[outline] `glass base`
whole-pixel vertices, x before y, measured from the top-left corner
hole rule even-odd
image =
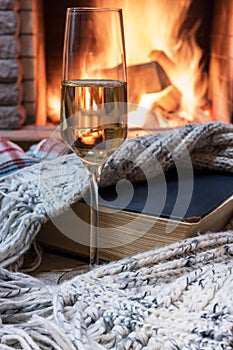
[[[94,267],[95,266],[89,265],[83,265],[81,266],[76,268],[65,272],[59,277],[57,283],[60,284],[64,282],[64,281],[68,281],[76,277],[77,276],[82,275],[86,273],[91,271]]]

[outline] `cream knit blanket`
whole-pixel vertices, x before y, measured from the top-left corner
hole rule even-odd
[[[122,349],[232,349],[233,305],[232,291],[233,243],[232,228],[227,228],[225,232],[207,234],[119,261],[108,264],[58,286],[46,286],[42,282],[27,275],[7,270],[19,268],[24,254],[30,247],[44,221],[65,211],[73,201],[78,200],[87,183],[82,165],[76,156],[68,155],[49,162],[32,166],[8,177],[0,186],[1,201],[0,288],[0,349]],[[233,126],[220,123],[210,123],[201,125],[190,125],[177,130],[127,141],[107,162],[102,174],[100,185],[112,184],[123,178],[138,181],[166,170],[172,166],[189,164],[189,159],[194,166],[233,172]],[[75,181],[78,170],[79,182]]]

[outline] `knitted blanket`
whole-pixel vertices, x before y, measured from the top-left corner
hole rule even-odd
[[[27,167],[5,178],[0,187],[1,215],[0,272],[0,349],[154,349],[231,349],[233,345],[232,327],[233,323],[232,276],[233,258],[233,245],[232,226],[227,227],[225,232],[206,234],[102,266],[86,274],[60,285],[48,286],[41,281],[19,272],[9,272],[20,268],[24,254],[30,247],[44,222],[66,210],[72,202],[80,199],[83,191],[88,185],[87,177],[83,167],[77,156],[70,154]],[[191,166],[233,172],[233,125],[218,123],[210,123],[201,125],[190,125],[177,130],[130,140],[124,143],[107,162],[102,173],[100,185],[107,185],[115,183],[124,178],[137,182],[173,167]]]
[[[0,301],[1,324],[0,331],[0,349],[81,349],[85,350],[102,349],[149,349],[153,350],[160,349],[172,350],[177,349],[195,350],[204,349],[212,350],[233,349],[233,301],[232,297],[233,277],[233,237],[232,232],[208,234],[142,254],[103,266],[73,280],[57,286],[46,286],[41,282],[23,274],[1,270]]]

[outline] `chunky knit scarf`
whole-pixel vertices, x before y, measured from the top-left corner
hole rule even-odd
[[[45,286],[43,282],[21,273],[8,271],[19,269],[25,252],[30,248],[43,223],[66,210],[75,201],[80,199],[84,189],[88,186],[86,173],[81,163],[76,156],[71,154],[28,167],[6,178],[0,186],[1,203],[0,286],[0,349],[142,349],[231,349],[233,344],[232,329],[233,324],[232,277],[233,233],[229,227],[225,232],[207,234],[106,265],[58,286]],[[190,125],[171,131],[129,140],[109,159],[103,170],[100,185],[107,185],[115,183],[124,178],[134,181],[140,181],[175,166],[190,166],[228,171],[233,173],[233,126],[229,124],[214,123],[199,125]]]

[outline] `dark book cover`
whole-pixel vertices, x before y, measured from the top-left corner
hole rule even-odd
[[[160,217],[177,219],[202,218],[211,212],[233,194],[233,174],[215,171],[205,170],[195,170],[191,172],[184,169],[178,175],[176,169],[170,169],[166,175],[162,174],[147,181],[131,184],[127,181],[123,180],[120,184],[99,189],[100,200],[99,204],[104,207],[114,208],[118,210],[126,210],[138,213],[142,213]]]

